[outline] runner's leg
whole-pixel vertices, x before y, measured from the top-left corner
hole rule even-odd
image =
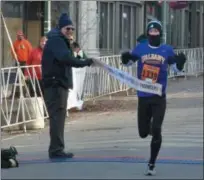
[[[155,96],[153,100],[152,98],[152,104],[151,102],[152,108],[152,113],[153,117],[152,126],[152,136],[151,147],[151,151],[149,163],[149,169],[147,175],[154,175],[156,172],[154,170],[156,160],[159,153],[162,141],[162,137],[161,133],[162,125],[164,119],[166,108],[166,98],[164,97]]]
[[[149,103],[150,98],[149,97],[141,98],[141,96],[138,100],[138,128],[139,134],[141,138],[145,138],[149,135],[150,129],[150,127],[152,115],[151,107]]]

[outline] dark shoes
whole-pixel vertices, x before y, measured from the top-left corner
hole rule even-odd
[[[60,152],[50,153],[49,154],[49,158],[52,159],[67,158],[73,158],[74,156],[74,154],[69,152],[59,151]]]

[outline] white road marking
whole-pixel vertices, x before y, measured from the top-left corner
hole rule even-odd
[[[30,134],[29,134],[25,133],[27,134],[22,134],[16,135],[6,138],[2,139],[2,141],[12,140],[13,139],[24,136],[30,136]]]

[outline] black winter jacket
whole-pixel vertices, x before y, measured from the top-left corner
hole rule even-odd
[[[72,89],[73,87],[72,74],[72,67],[82,67],[87,66],[87,62],[74,57],[68,41],[61,33],[59,29],[55,29],[51,30],[47,35],[48,40],[44,48],[42,58],[42,79],[44,86],[44,87],[48,87],[56,85],[59,86],[63,87],[67,89]]]

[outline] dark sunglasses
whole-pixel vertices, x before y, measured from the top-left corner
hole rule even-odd
[[[66,30],[68,31],[72,30],[73,32],[75,29],[76,28],[67,27]]]

